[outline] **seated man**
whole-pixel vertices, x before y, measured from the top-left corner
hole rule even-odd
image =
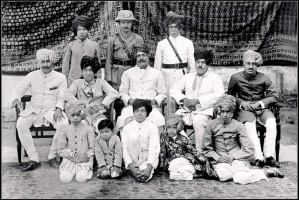
[[[254,146],[250,138],[249,138],[244,125],[236,120],[232,119],[233,114],[236,107],[236,100],[233,96],[224,94],[217,101],[214,106],[214,108],[219,116],[219,118],[213,120],[206,125],[206,132],[204,136],[204,154],[213,162],[213,167],[221,181],[225,181],[233,179],[235,183],[244,184],[252,183],[263,179],[267,179],[267,177],[276,177],[283,178],[284,176],[277,168],[269,167],[262,169],[251,169],[249,161],[254,156]]]
[[[148,182],[152,178],[154,171],[158,164],[158,159],[160,150],[160,146],[158,130],[157,126],[148,118],[152,110],[151,104],[146,100],[141,99],[137,99],[132,106],[135,119],[124,127],[122,134],[122,141],[123,157],[125,164],[125,168],[129,169],[135,179],[140,182]]]
[[[263,61],[261,54],[251,50],[245,52],[243,57],[244,71],[232,75],[229,82],[228,89],[228,94],[235,96],[237,100],[237,109],[234,117],[239,121],[245,124],[247,132],[255,147],[255,165],[261,167],[264,165],[264,158],[256,130],[256,119],[266,126],[266,135],[264,147],[264,154],[266,157],[266,165],[273,166],[279,166],[279,163],[275,161],[273,157],[275,153],[275,143],[277,131],[276,128],[276,121],[274,115],[268,108],[270,104],[278,101],[278,93],[274,90],[274,86],[268,75],[263,73],[257,72],[257,67],[261,65]]]
[[[100,69],[100,65],[97,58],[93,58],[89,56],[84,56],[81,60],[81,67],[83,79],[74,80],[70,86],[67,90],[64,96],[64,100],[69,102],[73,101],[77,102],[79,101],[85,103],[88,115],[83,123],[87,123],[89,125],[93,126],[95,132],[98,132],[98,125],[100,121],[107,118],[107,112],[110,105],[114,100],[120,97],[120,94],[111,86],[110,86],[106,80],[99,78],[95,79],[95,75]]]
[[[213,57],[213,50],[203,50],[203,51],[195,53],[195,66],[197,73],[191,73],[187,74],[177,83],[172,87],[170,91],[170,95],[176,100],[177,104],[182,104],[183,108],[177,110],[176,114],[177,114],[183,117],[184,121],[187,125],[193,125],[195,132],[196,148],[200,151],[202,151],[203,145],[203,138],[205,130],[205,126],[212,118],[213,114],[213,110],[212,106],[221,95],[224,94],[224,88],[222,80],[220,76],[212,72],[208,71],[209,66],[212,61]],[[185,91],[185,94],[182,92]]]
[[[15,87],[11,94],[12,104],[12,109],[16,106],[20,106],[20,99],[30,87],[32,96],[30,103],[27,104],[26,109],[21,112],[16,126],[20,140],[28,155],[30,160],[28,165],[20,170],[23,171],[33,170],[41,165],[37,151],[35,147],[33,139],[29,129],[33,125],[37,127],[44,125],[48,127],[50,122],[56,130],[48,157],[50,165],[56,168],[60,167],[55,157],[58,155],[57,149],[58,145],[58,137],[62,128],[68,125],[68,120],[63,112],[64,104],[63,96],[67,88],[67,84],[66,77],[62,74],[53,70],[55,58],[55,54],[53,50],[41,49],[36,52],[37,59],[40,66],[40,70],[37,70],[30,73]]]
[[[136,99],[145,99],[149,101],[153,108],[153,110],[149,115],[148,119],[157,125],[159,129],[159,133],[161,133],[165,122],[163,115],[159,112],[158,108],[163,100],[166,99],[166,88],[164,78],[162,72],[149,66],[148,62],[149,60],[149,48],[144,44],[137,44],[133,46],[136,59],[137,59],[137,64],[135,67],[131,68],[124,72],[121,78],[121,84],[119,90],[120,94],[125,106],[122,111],[121,116],[118,117],[116,128],[122,132],[122,128],[124,125],[126,119],[133,116],[133,112],[132,105]]]
[[[213,170],[207,158],[194,147],[190,141],[186,136],[181,134],[184,127],[184,123],[183,118],[173,113],[166,116],[165,121],[166,130],[162,132],[160,139],[160,149],[161,147],[159,158],[160,168],[163,168],[164,170],[168,169],[170,174],[170,179],[181,180],[191,180],[195,178],[199,177],[199,174],[209,177],[213,178],[214,174]]]

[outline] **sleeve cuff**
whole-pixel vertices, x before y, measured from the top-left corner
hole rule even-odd
[[[266,108],[265,107],[264,103],[262,101],[258,101],[260,104],[262,109]]]

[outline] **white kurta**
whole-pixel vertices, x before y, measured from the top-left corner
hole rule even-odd
[[[145,70],[141,70],[138,66],[132,67],[134,68],[129,69],[123,73],[121,80],[121,84],[119,90],[122,99],[126,107],[122,111],[122,112],[117,121],[117,128],[122,128],[124,124],[125,119],[133,115],[133,109],[131,105],[127,105],[130,98],[137,99],[135,98],[142,99],[155,99],[160,107],[161,102],[166,98],[166,90],[165,83],[163,75],[160,71],[149,66]],[[150,114],[148,118],[152,121],[158,126],[164,125],[165,121],[163,115],[154,107],[153,110]]]
[[[164,39],[158,43],[155,58],[154,68],[161,70],[165,78],[166,85],[167,91],[167,105],[165,109],[166,114],[175,112],[176,106],[174,100],[170,97],[169,92],[173,85],[179,81],[184,75],[183,70],[181,69],[168,69],[162,68],[162,64],[175,64],[180,63],[179,59],[178,59],[173,50],[167,39]],[[171,36],[168,37],[177,51],[183,63],[188,62],[188,66],[191,72],[195,72],[194,46],[192,41],[184,37],[179,35],[179,36],[175,38]],[[187,69],[184,69],[184,72],[187,73]]]
[[[153,165],[155,169],[158,164],[159,155],[160,151],[160,144],[157,126],[153,123],[147,119],[143,123],[139,123],[135,120],[130,123],[124,127],[121,137],[122,138],[123,160],[124,158],[126,168],[128,169],[128,166],[131,162],[136,167],[149,163]]]

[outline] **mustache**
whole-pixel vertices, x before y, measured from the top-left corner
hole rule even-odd
[[[139,60],[138,62],[145,62],[145,60],[141,59],[143,60]]]

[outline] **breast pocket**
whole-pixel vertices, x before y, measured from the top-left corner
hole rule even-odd
[[[49,88],[50,94],[56,96],[58,92],[58,86],[56,85],[51,86]]]

